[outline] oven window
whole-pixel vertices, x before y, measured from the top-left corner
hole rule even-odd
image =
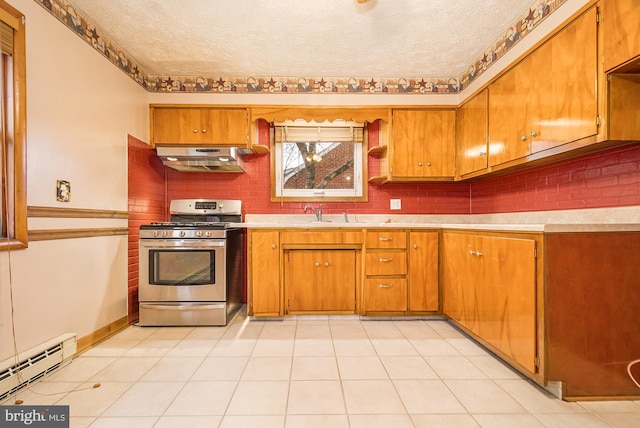
[[[215,283],[215,250],[150,250],[149,267],[149,283],[153,285],[206,285]]]

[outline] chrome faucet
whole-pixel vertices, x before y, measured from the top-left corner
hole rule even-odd
[[[311,205],[306,205],[303,209],[304,213],[305,212],[310,208],[315,215],[318,222],[322,222],[322,203],[321,205],[320,203],[318,208],[316,208]]]

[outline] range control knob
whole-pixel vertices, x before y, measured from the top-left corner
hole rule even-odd
[[[197,237],[201,237],[203,233],[202,231],[196,231],[196,235]]]
[[[179,233],[180,237],[184,237],[185,235],[185,231],[180,231]]]
[[[206,237],[210,237],[211,236],[211,232],[209,231],[208,230],[205,234]]]
[[[158,231],[156,230],[154,231],[153,232],[153,236],[156,237],[158,236]]]
[[[162,231],[162,236],[165,237],[167,236],[168,232],[165,230]]]

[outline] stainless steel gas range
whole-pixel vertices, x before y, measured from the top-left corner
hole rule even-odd
[[[242,220],[241,201],[232,200],[179,199],[170,202],[171,221],[147,224],[140,227],[139,257],[139,326],[226,325],[241,307],[243,298],[243,238],[241,229],[229,227],[229,223],[238,223]]]

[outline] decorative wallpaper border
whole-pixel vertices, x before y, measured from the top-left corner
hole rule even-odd
[[[67,0],[34,0],[116,66],[149,92],[180,93],[244,93],[261,94],[294,93],[393,94],[445,94],[458,93],[471,83],[543,21],[547,17],[561,6],[567,0],[536,0],[524,14],[515,22],[459,77],[441,78],[411,77],[388,79],[381,79],[357,77],[330,78],[326,77],[233,77],[211,76],[173,76],[149,75],[131,58],[89,20],[78,12]]]

